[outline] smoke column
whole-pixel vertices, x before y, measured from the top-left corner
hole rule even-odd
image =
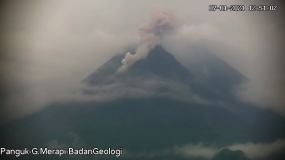
[[[160,36],[166,31],[172,30],[177,27],[178,23],[176,18],[172,12],[168,10],[157,8],[153,8],[151,12],[151,20],[149,24],[140,28],[140,44],[137,48],[135,54],[131,55],[129,51],[125,57],[122,61],[122,65],[119,69],[119,71],[124,71],[126,70],[133,64],[137,61],[148,56],[149,51],[154,48],[157,44],[160,44]]]

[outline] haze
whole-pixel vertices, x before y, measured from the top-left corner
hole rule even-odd
[[[77,89],[79,82],[117,53],[125,53],[126,49],[138,45],[140,41],[139,28],[149,23],[151,10],[155,7],[171,10],[179,20],[180,29],[162,35],[161,43],[164,48],[175,56],[177,60],[186,66],[196,59],[191,53],[208,52],[216,55],[224,60],[247,77],[249,81],[242,84],[236,88],[237,97],[242,101],[254,104],[260,107],[272,109],[281,115],[285,116],[284,85],[284,73],[282,69],[282,53],[284,46],[280,43],[284,42],[283,32],[284,20],[280,15],[284,12],[283,5],[277,2],[279,11],[275,12],[222,12],[218,11],[212,12],[208,11],[211,4],[244,4],[246,8],[250,4],[273,4],[272,1],[220,1],[205,1],[201,2],[184,0],[178,0],[174,3],[170,0],[155,0],[133,1],[122,0],[114,1],[109,0],[101,1],[88,0],[82,1],[68,0],[54,1],[27,1],[13,1],[5,2],[1,11],[1,23],[0,32],[2,37],[0,42],[2,55],[1,72],[6,83],[4,104],[0,109],[2,122],[21,117],[36,112],[55,100]]]

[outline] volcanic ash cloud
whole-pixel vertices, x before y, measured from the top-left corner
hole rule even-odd
[[[148,25],[144,26],[140,28],[140,43],[138,47],[137,46],[136,51],[133,55],[129,52],[128,52],[125,57],[122,61],[122,65],[119,69],[119,71],[124,71],[126,70],[133,64],[137,61],[148,56],[149,51],[155,47],[156,45],[160,44],[160,40],[161,36],[164,32],[173,30],[174,29],[179,25],[175,16],[171,11],[163,9],[157,8],[153,8],[151,12],[151,19]]]

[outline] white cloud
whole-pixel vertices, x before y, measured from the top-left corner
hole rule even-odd
[[[182,147],[177,147],[177,145],[174,149],[174,152],[178,154],[180,154],[186,157],[201,157],[209,159],[211,158],[220,151],[220,150],[214,147],[207,147],[205,146],[201,143],[200,143],[196,145],[190,144],[186,146]]]
[[[180,82],[169,80],[165,80],[158,77],[152,76],[154,77],[149,77],[145,79],[133,78],[128,78],[123,82],[119,82],[115,81],[114,83],[107,85],[98,85],[92,86],[82,85],[78,88],[71,94],[63,96],[57,98],[58,101],[80,101],[87,102],[85,101],[94,102],[100,102],[109,101],[125,97],[131,98],[152,97],[154,96],[159,97],[163,97],[187,101],[195,103],[203,104],[219,105],[218,103],[212,102],[209,101],[192,92],[191,88],[186,84]],[[163,92],[159,91],[164,88]]]
[[[224,148],[227,148],[233,151],[240,150],[245,153],[245,155],[254,160],[262,158],[265,158],[275,153],[281,153],[285,148],[285,139],[279,139],[275,141],[270,143],[253,143],[249,142],[244,144],[236,144],[222,147],[212,146],[206,146],[202,144],[204,143],[195,144],[191,144],[184,146],[178,146],[174,147],[174,152],[181,155],[188,157],[202,157],[207,158],[209,159],[213,157],[220,151]]]
[[[228,148],[232,150],[241,150],[247,155],[251,158],[254,159],[264,158],[272,154],[284,151],[285,147],[285,139],[279,139],[272,143],[254,143],[238,144],[229,146]]]
[[[186,64],[192,52],[199,52],[208,51],[219,56],[240,71],[250,79],[252,84],[244,86],[250,87],[241,92],[243,100],[254,103],[258,102],[268,107],[284,113],[281,107],[285,103],[277,90],[282,82],[282,78],[276,77],[283,72],[274,69],[275,55],[281,45],[277,42],[280,34],[278,12],[261,12],[257,13],[249,12],[212,12],[208,12],[208,5],[215,3],[211,1],[196,2],[180,0],[174,2],[170,0],[129,1],[125,0],[117,1],[95,1],[91,0],[81,1],[64,1],[55,1],[37,2],[31,1],[12,3],[9,7],[5,7],[1,16],[1,51],[9,56],[1,64],[1,71],[5,80],[9,82],[6,105],[1,107],[0,111],[5,115],[0,119],[11,119],[33,113],[44,107],[45,105],[76,87],[77,83],[88,75],[114,55],[120,53],[125,53],[125,48],[138,43],[139,38],[138,29],[148,21],[150,8],[154,6],[160,6],[172,10],[180,19],[184,26],[177,34],[170,39],[167,47],[181,63]],[[229,1],[217,0],[215,4],[230,4],[234,3],[249,5],[247,1]]]

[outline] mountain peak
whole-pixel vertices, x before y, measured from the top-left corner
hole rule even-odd
[[[151,74],[155,76],[160,76],[158,77],[164,78],[186,82],[187,80],[188,82],[191,80],[192,76],[188,69],[187,69],[176,60],[174,56],[166,51],[160,46],[156,46],[155,48],[150,51],[147,57],[136,62],[129,68],[129,72],[136,72],[144,74]]]
[[[139,60],[129,67],[128,70],[121,74],[119,78],[125,77],[129,77],[127,78],[134,77],[132,78],[142,77],[146,78],[150,76],[157,76],[164,79],[178,80],[181,81],[186,82],[191,80],[192,76],[188,69],[187,69],[176,60],[174,56],[166,51],[160,46],[157,46],[151,50],[146,58]],[[103,65],[85,79],[84,81],[87,81],[88,84],[93,85],[105,83],[111,79],[113,80],[119,77],[115,77],[119,74],[116,74],[118,70],[122,65],[121,61],[125,56],[121,54],[113,57]]]

